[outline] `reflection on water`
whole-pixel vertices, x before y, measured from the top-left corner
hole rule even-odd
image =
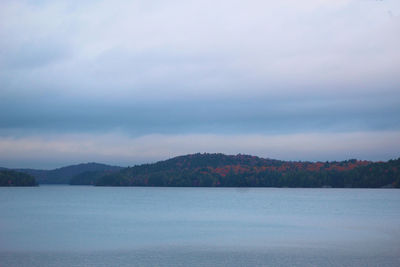
[[[0,266],[121,266],[142,265],[185,266],[222,265],[237,266],[252,265],[291,266],[400,266],[400,190],[342,189],[273,189],[269,188],[249,189],[219,188],[146,188],[132,187],[128,188],[71,186],[42,186],[37,188],[0,188]]]

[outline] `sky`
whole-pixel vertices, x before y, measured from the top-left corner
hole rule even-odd
[[[0,166],[49,169],[84,162],[97,162],[125,166],[157,161],[180,155],[201,152],[235,154],[240,153],[285,160],[316,161],[358,159],[379,161],[400,158],[400,2],[396,0],[324,0],[240,1],[232,0],[172,1],[117,0],[109,1],[37,0],[33,1],[1,0],[0,8]]]

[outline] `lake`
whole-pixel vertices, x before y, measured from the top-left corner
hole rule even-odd
[[[335,189],[243,188],[171,188],[127,187],[53,186],[0,188],[0,266],[364,266],[400,266],[400,190],[390,189]]]

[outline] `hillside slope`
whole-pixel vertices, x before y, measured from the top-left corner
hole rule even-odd
[[[81,164],[68,166],[51,170],[22,169],[14,169],[17,171],[25,173],[33,176],[39,184],[69,184],[71,178],[79,174],[86,172],[105,171],[110,172],[114,172],[118,171],[122,169],[122,167],[106,165],[107,164],[93,163],[83,163]]]
[[[146,164],[123,169],[119,172],[111,174],[98,178],[96,185],[121,186],[214,186],[237,187],[356,187],[399,187],[400,183],[400,160],[375,163],[367,161],[350,160],[338,162],[296,162],[267,159],[246,155],[202,154],[198,153],[174,158],[152,164]]]

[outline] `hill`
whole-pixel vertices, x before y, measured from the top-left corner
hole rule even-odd
[[[23,173],[10,170],[6,170],[2,169],[4,170],[0,170],[0,186],[36,186],[37,184],[34,177],[30,175]]]
[[[338,162],[297,162],[268,159],[247,155],[202,154],[198,153],[174,158],[152,164],[146,164],[123,169],[118,172],[97,178],[96,185],[105,186],[207,186],[230,187],[359,187],[400,187],[400,159],[383,162],[360,161],[355,159]]]
[[[71,179],[75,176],[82,173],[87,172],[102,172],[109,173],[118,171],[122,169],[122,167],[106,165],[107,164],[91,163],[82,163],[84,164],[73,165],[55,169],[51,170],[24,169],[14,169],[17,171],[25,173],[33,176],[39,184],[69,184]]]
[[[105,170],[101,171],[88,171],[80,173],[72,177],[69,182],[70,185],[95,185],[100,178],[106,175],[107,175],[111,174],[116,172],[115,171]]]

